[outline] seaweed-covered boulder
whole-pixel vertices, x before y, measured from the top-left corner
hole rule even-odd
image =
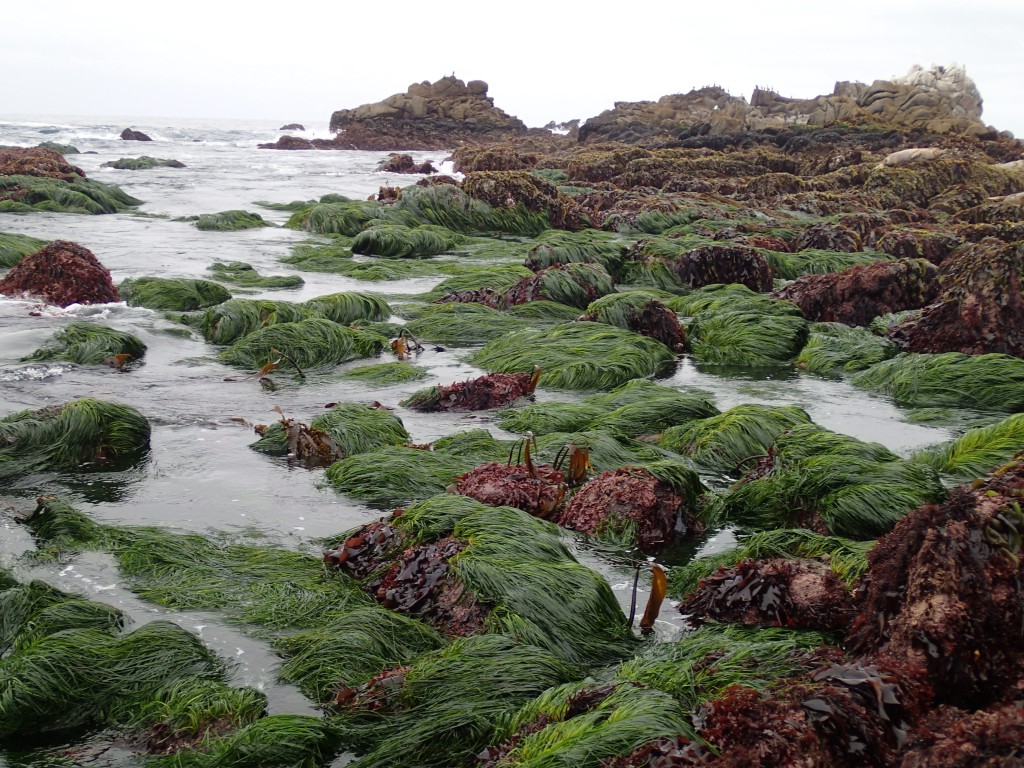
[[[229,300],[232,296],[222,285],[211,281],[191,278],[174,278],[142,277],[125,279],[118,289],[129,306],[140,306],[155,310],[178,311],[191,311],[211,307]]]
[[[940,265],[963,244],[962,240],[954,235],[942,231],[923,229],[894,229],[886,232],[874,242],[874,248],[898,259],[906,258],[917,259],[922,258],[936,265]]]
[[[685,249],[671,247],[671,240],[660,238],[653,241],[640,240],[627,254],[626,277],[630,277],[629,264],[633,263],[632,269],[650,269],[658,265],[668,270],[682,286],[693,288],[714,284],[739,283],[759,292],[772,290],[772,273],[765,256],[759,251],[748,246],[724,244],[711,244]]]
[[[700,312],[688,324],[689,342],[695,359],[699,364],[743,368],[767,368],[790,365],[808,340],[808,324],[798,310],[785,302],[780,302],[780,312],[762,313],[759,308],[739,303],[736,307]]]
[[[587,228],[591,223],[582,208],[571,198],[562,194],[554,184],[534,174],[524,171],[478,171],[467,174],[462,184],[463,191],[472,198],[486,202],[494,208],[514,208],[521,207],[528,211],[543,215],[553,228],[573,231]]]
[[[901,259],[853,267],[837,274],[819,275],[807,275],[776,291],[771,295],[795,303],[809,320],[844,323],[850,325],[867,325],[874,317],[902,310],[919,308],[933,301],[939,292],[938,268],[923,259]]]
[[[28,176],[52,179],[65,182],[72,182],[85,177],[84,171],[65,160],[62,154],[52,149],[39,147],[33,148],[21,148],[8,147],[0,149],[0,176]]]
[[[815,323],[810,326],[808,339],[794,362],[800,369],[823,376],[836,376],[845,373],[863,370],[877,363],[893,357],[899,349],[895,343],[883,337],[876,335],[866,328],[836,323]]]
[[[556,526],[509,507],[490,507],[465,497],[451,494],[428,499],[384,520],[355,530],[325,555],[325,560],[360,580],[366,593],[393,610],[419,615],[449,636],[473,635],[484,629],[531,641],[570,662],[609,660],[631,646],[631,636],[622,612],[603,577],[575,561],[560,540]]]
[[[376,169],[380,172],[385,172],[407,174],[432,174],[438,171],[428,159],[419,164],[415,162],[411,155],[407,154],[393,153],[389,153],[388,157],[381,161]]]
[[[1017,701],[997,705],[973,713],[954,707],[941,707],[931,714],[915,729],[911,731],[902,757],[901,768],[968,768],[972,766],[1011,766],[1020,761],[1020,746],[1024,741],[1024,710]]]
[[[820,560],[777,558],[763,561],[745,560],[730,568],[723,568],[701,581],[696,591],[688,595],[679,606],[680,612],[694,618],[762,626],[833,631],[846,629],[854,615],[853,598],[830,567]]]
[[[538,368],[533,374],[506,374],[500,373],[488,374],[471,380],[426,388],[415,393],[400,403],[404,407],[425,412],[452,410],[482,410],[507,406],[522,398],[532,396],[541,373]]]
[[[552,389],[603,389],[617,386],[633,379],[657,374],[675,362],[675,354],[664,344],[626,330],[597,323],[564,323],[541,329],[527,329],[515,331],[493,340],[471,356],[471,362],[491,372],[513,373],[532,371],[536,365],[544,371],[544,387]]]
[[[920,314],[893,328],[888,335],[908,352],[930,353],[955,352],[970,354],[1002,353],[1022,357],[1024,353],[1024,244],[1010,245],[991,237],[978,243],[966,246],[943,266],[940,278],[943,290],[937,301],[924,308]]]
[[[118,290],[113,284],[109,272],[88,249],[71,241],[57,240],[48,244],[38,251],[23,258],[0,282],[0,293],[10,296],[27,294],[60,306],[116,302],[121,300]]]
[[[147,346],[134,335],[95,322],[73,322],[64,328],[45,344],[24,360],[36,361],[63,360],[88,365],[104,364],[120,369],[143,356]]]
[[[535,517],[548,519],[562,503],[565,492],[565,473],[549,465],[534,466],[527,455],[526,464],[491,462],[481,465],[454,479],[449,491],[474,499],[490,506],[506,506],[520,509]]]
[[[212,214],[200,214],[195,221],[196,228],[203,231],[235,231],[265,227],[274,226],[262,218],[259,214],[242,210],[230,210]]]
[[[299,376],[306,370],[330,367],[347,361],[378,354],[386,348],[387,340],[379,335],[346,327],[325,318],[314,317],[296,322],[282,323],[259,329],[242,338],[218,356],[225,363],[245,368],[258,370],[271,363],[297,368]]]
[[[588,229],[578,232],[569,232],[561,230],[550,230],[538,235],[523,264],[535,272],[557,264],[563,264],[575,262],[590,262],[600,264],[613,277],[617,275],[627,250],[627,243],[614,234],[597,230]]]
[[[108,167],[120,170],[148,170],[156,167],[179,168],[184,168],[187,166],[180,161],[173,159],[169,159],[157,158],[149,156],[141,156],[137,158],[124,158],[114,161],[109,161],[102,164],[101,167]]]
[[[530,277],[525,277],[502,293],[497,303],[498,308],[504,309],[538,300],[549,300],[584,309],[593,301],[614,291],[614,286],[611,276],[600,265],[588,263],[571,263],[563,265],[555,265],[541,271]]]
[[[351,243],[352,253],[394,258],[423,258],[449,252],[464,241],[464,237],[446,228],[433,225],[424,225],[409,227],[401,224],[381,223],[369,227],[355,235]]]
[[[401,420],[387,409],[353,403],[339,403],[326,412],[317,416],[307,425],[284,416],[280,420],[269,425],[256,425],[256,431],[261,438],[250,447],[264,453],[286,455],[310,464],[326,466],[347,456],[374,450],[385,446],[405,444],[410,437]]]
[[[151,137],[144,133],[131,128],[125,128],[120,135],[120,139],[128,141],[152,141]]]
[[[308,300],[299,306],[309,311],[323,316],[337,323],[345,325],[361,321],[385,321],[391,314],[391,309],[386,300],[376,294],[346,291],[318,296]]]
[[[607,295],[591,303],[584,314],[577,320],[602,322],[624,328],[659,341],[674,351],[683,352],[686,347],[686,332],[676,313],[662,303],[646,294],[637,292],[626,292]]]
[[[862,250],[862,243],[860,235],[853,230],[839,224],[821,223],[810,226],[801,231],[794,244],[793,250],[798,251],[810,248],[842,252],[854,252]]]
[[[0,232],[0,270],[13,267],[20,262],[22,258],[43,248],[48,241],[30,236],[4,232]]]
[[[955,488],[944,503],[921,506],[906,517],[869,553],[869,569],[861,584],[863,598],[849,640],[856,652],[869,653],[880,650],[924,668],[940,702],[971,708],[987,706],[1016,691],[1017,681],[1024,678],[1024,591],[1022,587],[1021,540],[1024,524],[1020,503],[1024,480],[1024,455],[1020,455],[982,481]]]
[[[245,299],[229,299],[229,300],[207,309],[196,318],[190,320],[189,324],[198,329],[209,342],[222,345],[230,344],[260,328],[286,322],[295,322],[310,318],[314,313],[305,307],[286,301]]]
[[[647,469],[633,467],[604,472],[585,484],[572,496],[557,521],[562,526],[597,536],[618,540],[646,551],[669,543],[679,529],[691,532],[701,527],[689,513],[686,520],[679,517],[686,504],[670,485],[660,480]]]
[[[0,478],[9,478],[39,470],[71,470],[93,462],[117,466],[140,458],[149,449],[150,425],[146,418],[131,406],[88,398],[35,410],[25,410],[0,418]]]

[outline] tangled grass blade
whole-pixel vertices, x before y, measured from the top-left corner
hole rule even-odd
[[[348,456],[374,450],[386,446],[396,446],[406,443],[410,438],[401,420],[390,411],[356,403],[340,403],[329,410],[314,417],[309,426],[327,433],[344,456]],[[270,453],[284,454],[288,452],[288,438],[280,421],[268,427],[261,439],[251,445],[254,450]]]
[[[861,327],[848,326],[840,323],[815,323],[810,326],[810,333],[807,342],[796,358],[797,367],[822,376],[833,376],[863,370],[875,364],[891,358],[897,353],[898,347],[892,342]]]
[[[391,308],[383,298],[374,294],[351,292],[341,292],[317,297],[305,302],[300,306],[340,324],[345,325],[358,321],[382,321],[388,319],[392,313]]]
[[[146,349],[146,345],[134,335],[92,322],[71,322],[31,355],[23,359],[34,361],[62,360],[85,365],[96,365],[121,355],[127,355],[133,359],[141,358]]]
[[[1014,414],[993,425],[971,429],[949,443],[920,451],[911,456],[911,460],[929,466],[941,475],[944,483],[949,487],[968,482],[983,477],[1003,464],[1024,448],[1024,414]]]
[[[203,279],[142,277],[125,279],[118,287],[121,297],[131,306],[140,306],[155,310],[176,311],[190,311],[207,308],[229,300],[232,296],[224,287],[217,283]]]
[[[393,258],[424,258],[450,252],[464,241],[464,237],[443,227],[432,225],[423,225],[412,227],[396,224],[381,223],[363,230],[354,236],[351,245],[353,253]]]
[[[11,268],[18,264],[23,257],[39,250],[45,246],[49,241],[19,234],[0,232],[0,269]]]
[[[195,320],[194,327],[201,331],[207,341],[220,345],[228,345],[261,328],[283,323],[297,322],[309,318],[312,312],[299,305],[284,301],[243,299],[231,299],[206,310]]]
[[[387,339],[378,335],[349,328],[324,318],[313,318],[293,323],[282,323],[257,330],[242,338],[218,356],[223,362],[252,370],[258,370],[285,355],[304,371],[327,368],[347,361],[379,354],[387,347]]]

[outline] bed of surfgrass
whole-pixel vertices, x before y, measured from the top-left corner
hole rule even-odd
[[[0,269],[15,267],[23,257],[41,249],[49,242],[46,240],[14,233],[0,232]]]
[[[0,198],[17,193],[18,199],[0,199],[0,212],[27,212],[36,211],[99,214],[117,213],[140,205],[144,202],[131,196],[118,187],[90,179],[81,178],[70,182],[35,176],[12,175],[0,177]]]
[[[499,413],[498,423],[503,429],[521,433],[529,431],[536,435],[544,435],[555,432],[571,432],[589,430],[602,430],[618,436],[631,437],[660,432],[667,428],[718,414],[718,410],[711,401],[709,393],[696,390],[681,390],[644,379],[636,379],[607,392],[588,396],[578,403],[543,402]]]
[[[922,504],[941,500],[944,494],[936,472],[924,464],[903,460],[878,443],[869,443],[810,424],[802,424],[778,435],[771,447],[772,463],[770,470],[756,479],[736,484],[723,499],[727,520],[758,530],[798,527],[810,516],[818,516],[832,534],[859,540],[873,539],[888,532],[906,513]]]
[[[912,407],[952,407],[1005,412],[1024,412],[1024,360],[1004,354],[967,355],[955,352],[936,354],[901,353],[889,360],[881,362],[855,375],[851,381],[855,385],[891,396],[897,404]]]
[[[528,237],[536,236],[551,226],[544,214],[529,211],[520,205],[510,208],[502,207],[496,208],[481,200],[472,198],[459,188],[452,185],[435,185],[428,187],[411,186],[403,188],[400,198],[393,207],[396,213],[413,217],[416,221],[441,226],[454,231],[468,234],[479,233],[498,233]]]
[[[336,323],[344,325],[358,321],[386,321],[392,314],[391,308],[383,298],[375,294],[349,291],[319,296],[304,302],[301,306],[310,311],[328,318]]]
[[[464,236],[445,228],[433,225],[424,225],[410,227],[399,224],[376,224],[359,232],[353,237],[351,245],[353,253],[392,258],[423,258],[447,253],[463,242]]]
[[[242,338],[220,354],[219,359],[228,364],[257,371],[272,361],[281,360],[278,370],[291,370],[297,365],[302,372],[326,368],[355,359],[377,355],[385,349],[388,342],[384,337],[350,328],[324,318],[313,318],[292,323],[282,323],[257,330]]]
[[[200,214],[195,221],[196,228],[202,231],[237,231],[271,226],[275,226],[262,218],[259,214],[242,210],[231,210],[210,214]]]
[[[423,368],[408,362],[400,361],[361,366],[344,372],[343,376],[360,382],[367,386],[377,387],[416,381],[431,378],[431,374]]]
[[[674,363],[676,356],[664,344],[632,332],[596,323],[565,323],[551,326],[542,330],[526,329],[510,333],[495,339],[469,358],[472,363],[490,372],[523,373],[532,371],[535,365],[542,367],[542,387],[552,389],[599,390],[613,388],[632,379],[652,376],[665,371]]]
[[[460,346],[468,346],[482,344],[513,331],[520,331],[530,327],[529,322],[480,304],[451,302],[440,304],[428,305],[416,313],[416,318],[408,323],[407,328],[418,339],[422,341]]]
[[[911,460],[925,464],[938,472],[947,486],[952,486],[982,478],[1008,461],[1016,454],[1024,449],[1024,414],[1014,414],[997,423],[969,430],[953,441],[917,452],[911,456]]]
[[[599,230],[584,230],[580,232],[568,232],[560,230],[550,230],[539,235],[526,258],[526,266],[536,271],[559,264],[578,263],[595,263],[600,265],[613,277],[619,273],[629,242],[617,235]]]
[[[545,300],[534,300],[521,305],[509,307],[505,312],[511,316],[536,322],[553,323],[564,323],[573,321],[581,314],[577,308],[556,302]]]
[[[703,626],[695,631],[686,633],[677,642],[652,644],[640,655],[622,665],[616,674],[616,679],[629,681],[664,691],[672,696],[691,712],[721,695],[731,686],[738,685],[764,691],[780,680],[795,676],[807,668],[809,654],[824,644],[831,644],[831,638],[820,633],[776,628],[758,628],[724,624]]]
[[[213,275],[215,279],[241,287],[265,289],[266,290],[299,288],[304,284],[304,280],[296,275],[278,275],[268,276],[262,275],[248,263],[236,261],[214,263],[208,269]]]
[[[534,273],[519,264],[501,264],[499,265],[463,265],[462,271],[446,278],[420,298],[431,302],[453,292],[489,288],[500,293],[515,284],[524,277],[528,277]]]
[[[267,707],[267,696],[262,692],[251,687],[233,688],[217,680],[192,677],[182,679],[157,691],[153,698],[141,706],[128,726],[130,731],[157,732],[182,739],[202,741],[213,739],[227,731],[233,732],[257,721],[264,715]]]
[[[406,669],[395,687],[389,691],[384,709],[346,709],[329,718],[328,724],[339,733],[344,745],[360,754],[352,768],[440,768],[467,763],[494,738],[496,724],[547,689],[579,678],[583,671],[544,649],[520,643],[503,635],[486,635],[459,639],[440,650],[423,655]]]
[[[342,689],[363,684],[385,669],[410,663],[423,653],[440,648],[444,642],[441,636],[428,625],[416,619],[372,605],[361,606],[318,627],[282,637],[274,642],[274,649],[285,658],[280,671],[280,679],[297,684],[306,696],[317,702],[327,703]]]
[[[224,680],[224,664],[195,635],[169,622],[155,620],[126,635],[118,635],[96,628],[66,629],[39,638],[19,651],[0,659],[0,739],[38,735],[53,731],[84,728],[93,725],[111,725],[128,721],[162,689],[188,678]]]
[[[692,317],[704,313],[714,314],[725,311],[746,311],[788,317],[803,317],[801,310],[791,302],[775,299],[768,295],[759,293],[742,284],[731,283],[704,286],[677,297],[666,299],[664,303],[671,309],[682,316]]]
[[[596,299],[614,292],[615,286],[609,273],[601,265],[588,263],[568,263],[558,268],[547,270],[539,275],[539,295],[545,299],[584,310]],[[502,303],[507,305],[507,298],[510,293],[515,293],[515,289],[511,289],[502,297]]]
[[[283,323],[292,323],[307,319],[312,315],[311,311],[300,305],[285,301],[235,298],[207,309],[199,315],[186,318],[187,322],[201,332],[206,340],[214,344],[225,345],[231,344],[261,328]]]
[[[218,283],[206,280],[189,278],[174,278],[143,277],[126,279],[117,287],[121,296],[130,306],[140,306],[155,310],[176,311],[193,311],[213,306],[229,300],[231,296],[230,292]]]
[[[806,249],[793,253],[786,253],[768,250],[763,250],[772,272],[774,279],[793,280],[805,274],[823,274],[840,272],[851,267],[873,263],[882,260],[892,260],[887,254],[876,252],[840,252],[818,249]]]
[[[348,457],[331,465],[326,472],[326,478],[336,490],[371,506],[382,509],[398,506],[443,493],[455,478],[486,462],[507,460],[511,443],[496,440],[485,430],[473,430],[437,440],[432,450],[404,447],[389,447]]]
[[[101,167],[108,167],[120,170],[147,170],[158,167],[179,168],[187,167],[178,160],[172,159],[157,158],[150,156],[144,155],[142,156],[133,158],[129,157],[121,158],[115,161],[110,161],[103,163]]]
[[[340,403],[316,416],[309,422],[309,426],[327,433],[341,453],[347,456],[374,450],[385,446],[400,445],[409,441],[410,437],[399,418],[390,411],[356,403]],[[268,426],[263,436],[250,446],[255,450],[266,453],[282,455],[289,453],[288,437],[281,423],[275,422]]]
[[[659,445],[691,458],[699,465],[711,471],[737,475],[750,468],[749,461],[766,454],[780,434],[801,424],[810,424],[810,416],[797,406],[772,406],[756,404],[746,404],[733,407],[723,413],[665,429]]]
[[[891,358],[898,352],[898,347],[892,342],[861,327],[854,327],[839,323],[814,323],[809,326],[810,333],[807,342],[796,358],[796,367],[823,376],[834,376],[863,370],[875,364]]]
[[[30,472],[72,470],[85,465],[104,464],[117,468],[141,459],[149,449],[150,426],[146,418],[131,406],[89,398],[85,398],[60,405],[48,406],[38,410],[25,410],[0,418],[0,478],[13,478]]]
[[[867,554],[875,544],[873,540],[861,541],[826,535],[802,529],[779,529],[759,532],[743,537],[735,546],[712,555],[694,558],[685,564],[672,568],[668,576],[668,596],[682,598],[696,589],[700,581],[712,575],[721,567],[729,568],[746,559],[763,560],[778,558],[809,558],[824,559],[844,584],[852,590],[868,565]]]
[[[699,365],[738,368],[770,368],[790,365],[806,343],[808,336],[807,322],[802,318],[788,315],[766,315],[750,310],[727,310],[719,312],[699,314],[687,324],[688,340],[694,359]]]
[[[171,755],[152,756],[147,758],[146,765],[152,768],[266,768],[320,768],[330,763],[341,747],[339,734],[321,718],[290,714],[276,714],[259,719],[227,736],[211,736],[193,748],[183,750]]]
[[[300,207],[291,215],[285,225],[287,228],[301,229],[320,234],[333,234],[353,237],[369,225],[372,221],[379,220],[382,214],[381,205],[374,201],[361,201],[329,199],[322,198],[321,201]]]
[[[60,360],[86,365],[102,364],[119,355],[128,355],[133,359],[141,358],[146,350],[146,345],[134,335],[94,322],[72,322],[59,331],[41,347],[24,359],[32,361],[47,361]]]
[[[680,703],[663,691],[626,682],[608,689],[591,680],[553,687],[528,703],[513,715],[502,720],[495,735],[495,744],[510,747],[499,764],[513,768],[537,768],[550,765],[598,768],[617,757],[622,758],[657,740],[679,737],[692,741],[697,739],[689,714]],[[593,706],[585,708],[573,702],[587,699],[588,693],[595,696]]]

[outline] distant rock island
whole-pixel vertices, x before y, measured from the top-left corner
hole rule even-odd
[[[578,120],[563,124],[572,130],[534,129],[495,106],[484,80],[463,81],[452,75],[410,85],[406,92],[394,94],[379,102],[333,112],[330,122],[333,139],[306,139],[287,135],[260,148],[293,149],[428,150],[495,144],[533,135],[538,138],[562,132],[581,145],[612,141],[655,147],[666,146],[697,136],[721,136],[738,132],[779,130],[797,126],[826,127],[880,127],[937,134],[957,134],[980,138],[1000,136],[999,130],[982,122],[982,96],[962,65],[934,66],[928,69],[914,65],[905,76],[868,83],[837,81],[832,93],[805,99],[784,97],[767,88],[755,88],[750,100],[732,95],[716,85],[666,96],[655,101],[615,102],[614,107],[586,120],[577,128]]]

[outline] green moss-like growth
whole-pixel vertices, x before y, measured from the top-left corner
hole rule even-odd
[[[802,526],[818,517],[832,534],[860,540],[871,539],[886,533],[908,512],[924,503],[938,501],[944,496],[936,471],[922,464],[903,460],[878,443],[868,443],[809,424],[802,424],[780,434],[771,447],[769,468],[753,479],[736,484],[723,499],[726,518],[755,529],[788,528]]]
[[[206,310],[190,323],[200,331],[206,340],[212,343],[222,345],[230,344],[261,328],[273,326],[282,323],[292,323],[307,319],[312,315],[311,311],[302,306],[284,301],[241,299],[231,299]]]
[[[353,238],[351,246],[353,253],[395,258],[422,258],[447,253],[464,241],[463,236],[445,228],[433,225],[425,225],[410,227],[399,224],[377,224],[356,234]]]
[[[968,482],[983,477],[1005,463],[1017,453],[1024,449],[1024,414],[1014,414],[995,424],[968,430],[956,440],[915,453],[910,460],[925,464],[939,473],[946,484],[950,486]]]
[[[0,177],[0,212],[22,212],[39,211],[95,214],[114,213],[138,206],[144,202],[129,195],[116,186],[104,184],[95,180],[80,178],[70,182],[66,182],[51,178],[32,176],[12,175]]]
[[[284,289],[299,288],[305,283],[301,277],[294,275],[284,275],[266,276],[262,275],[249,264],[244,262],[233,261],[224,263],[214,263],[208,269],[216,279],[235,285],[249,288],[272,289]]]
[[[635,333],[597,323],[567,323],[552,326],[542,330],[526,329],[508,334],[492,341],[470,358],[474,364],[491,372],[524,373],[532,371],[535,364],[543,369],[541,383],[543,387],[551,389],[609,389],[633,379],[654,375],[671,365],[676,355],[663,344]]]
[[[93,365],[106,363],[110,359],[120,355],[129,355],[133,360],[142,357],[146,350],[146,345],[134,335],[92,322],[73,322],[61,330],[43,346],[24,360],[41,361],[59,360],[73,362],[84,365]]]
[[[323,318],[312,318],[298,322],[278,324],[257,330],[241,339],[219,355],[219,359],[228,364],[255,370],[260,369],[268,363],[285,357],[280,370],[296,365],[303,371],[325,368],[352,360],[379,354],[387,345],[387,340],[375,334],[355,330]]]
[[[310,423],[310,427],[326,432],[342,455],[347,456],[374,450],[385,446],[400,445],[409,441],[410,437],[399,418],[389,411],[356,403],[341,403],[315,417]],[[281,455],[289,453],[288,438],[281,422],[270,424],[262,438],[251,446],[254,450]]]
[[[212,214],[200,214],[195,222],[196,228],[202,231],[235,231],[265,227],[274,225],[264,220],[259,214],[240,210],[231,210]]]
[[[0,232],[0,269],[13,267],[18,264],[23,257],[44,247],[48,241],[30,236],[11,233]]]
[[[535,271],[559,264],[578,263],[598,263],[612,276],[619,274],[629,242],[614,234],[597,230],[584,230],[580,232],[568,232],[560,230],[550,230],[537,237],[537,243],[530,250],[525,262],[527,267]]]
[[[422,368],[407,362],[396,361],[394,362],[363,366],[346,371],[343,375],[347,378],[355,379],[367,386],[376,387],[422,380],[432,377],[430,373]]]
[[[121,158],[115,161],[110,161],[103,163],[101,167],[108,167],[120,170],[148,170],[157,167],[180,168],[187,167],[181,162],[174,159],[165,159],[148,156],[142,156],[135,158]]]
[[[773,277],[777,279],[793,280],[803,275],[837,273],[854,266],[869,264],[881,260],[890,260],[891,257],[883,253],[854,252],[850,253],[816,249],[805,249],[794,253],[786,253],[774,251],[763,251],[768,261]]]
[[[341,292],[316,297],[305,302],[300,306],[340,324],[346,325],[360,320],[373,322],[387,320],[392,314],[391,308],[383,298],[377,295],[357,292]]]
[[[938,354],[920,354],[902,353],[891,359],[877,364],[851,378],[854,385],[874,390],[891,396],[898,404],[913,407],[954,407],[1006,412],[1024,411],[1024,360],[1001,354],[968,355],[954,352]]]
[[[521,644],[499,635],[462,638],[438,651],[423,656],[405,671],[386,692],[383,708],[353,708],[332,717],[328,723],[339,731],[346,745],[362,753],[352,768],[439,768],[466,763],[493,739],[497,723],[546,689],[579,678],[582,671],[539,647]]]
[[[589,396],[579,403],[542,402],[519,409],[500,412],[498,422],[502,428],[516,432],[531,432],[536,435],[544,435],[555,432],[571,432],[589,430],[602,430],[618,436],[631,437],[653,433],[696,419],[701,419],[716,415],[718,411],[708,398],[708,394],[700,391],[682,391],[644,379],[638,379],[626,383],[609,392]]]
[[[45,141],[39,143],[37,146],[41,148],[51,149],[58,152],[63,155],[68,155],[81,154],[81,152],[74,146],[51,141]]]
[[[874,541],[859,541],[821,534],[805,529],[779,529],[752,534],[745,537],[734,547],[709,556],[695,558],[684,565],[671,569],[668,579],[668,595],[680,599],[698,588],[700,581],[712,575],[721,567],[729,568],[746,559],[764,560],[778,558],[824,558],[839,578],[852,590],[860,577],[867,569],[867,554],[874,545]]]
[[[114,724],[128,720],[162,689],[186,678],[224,679],[223,665],[198,637],[169,622],[157,621],[148,624],[121,638],[99,629],[68,629],[42,637],[18,652],[0,660],[0,740],[16,735],[21,737],[94,724]]]
[[[455,478],[486,462],[508,460],[510,444],[497,441],[486,430],[474,430],[438,440],[430,450],[402,447],[392,447],[348,457],[328,467],[326,478],[337,490],[372,506],[383,508],[397,506],[445,492]]]
[[[409,331],[418,339],[435,343],[467,346],[484,343],[510,332],[526,329],[530,323],[480,304],[455,302],[428,306],[418,313],[418,317],[407,325]]]
[[[748,461],[765,454],[781,433],[798,425],[810,423],[810,417],[798,406],[772,406],[745,403],[718,415],[666,429],[659,444],[691,458],[700,465],[717,472],[736,473],[745,469]]]
[[[810,325],[810,334],[807,342],[796,359],[797,367],[822,376],[833,376],[863,370],[896,354],[898,349],[894,343],[861,327],[854,327],[839,323],[815,323]]]
[[[87,398],[34,411],[26,410],[0,418],[0,478],[10,478],[30,472],[44,470],[70,470],[91,462],[111,462],[116,466],[139,459],[149,448],[150,424],[138,411],[126,405]]]
[[[628,683],[600,686],[591,680],[551,688],[519,710],[515,715],[503,722],[496,735],[497,748],[503,752],[499,765],[511,768],[538,768],[542,766],[597,766],[609,764],[660,740],[681,737],[689,741],[697,740],[687,711],[667,693],[655,689]]]
[[[231,299],[231,294],[220,284],[207,280],[187,278],[174,278],[142,277],[125,279],[118,287],[121,297],[131,306],[140,306],[155,310],[176,311],[191,311],[213,306]]]

